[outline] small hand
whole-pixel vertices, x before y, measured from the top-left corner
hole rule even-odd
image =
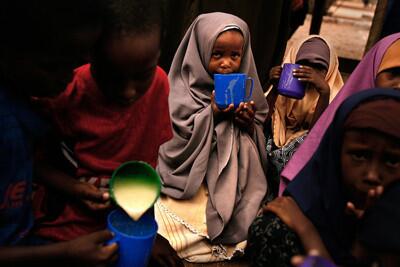
[[[91,234],[66,242],[66,251],[69,263],[71,260],[71,264],[69,266],[103,266],[108,266],[112,263],[116,261],[118,257],[117,250],[118,252],[118,247],[117,243],[113,243],[109,245],[103,244],[114,237],[111,232],[107,230],[102,230],[104,231],[95,232]]]
[[[293,72],[293,76],[297,78],[298,78],[298,80],[303,82],[307,82],[313,85],[317,91],[321,94],[328,94],[328,96],[330,92],[330,88],[328,84],[325,80],[325,76],[320,72],[308,66],[301,65],[299,69],[294,69]]]
[[[211,106],[213,111],[214,117],[217,117],[222,115],[227,114],[233,110],[235,105],[231,104],[226,108],[222,110],[218,107],[215,101],[215,91],[213,91],[211,97]]]
[[[300,267],[304,262],[307,256],[303,255],[296,255],[291,258],[291,264],[296,267]],[[319,256],[320,254],[318,250],[312,249],[308,254],[308,256]]]
[[[106,210],[111,207],[110,201],[110,197],[108,192],[104,192],[95,186],[86,182],[78,181],[74,187],[74,193],[85,206],[91,210],[95,211]]]
[[[241,128],[249,132],[249,133],[253,133],[254,129],[255,108],[255,104],[253,100],[249,102],[242,102],[240,103],[238,108],[236,109],[234,113],[235,115],[234,120],[237,125]]]
[[[367,198],[366,198],[364,207],[360,208],[355,206],[355,204],[351,202],[347,202],[345,211],[350,215],[354,215],[357,219],[361,219],[363,217],[365,210],[374,205],[375,202],[380,198],[383,193],[384,189],[383,186],[376,186],[378,187],[369,190],[367,194]]]
[[[282,67],[280,66],[274,66],[276,67],[272,67],[269,74],[270,83],[274,85],[276,85],[280,78],[282,71]]]
[[[151,255],[150,260],[149,266],[160,267],[184,267],[184,265],[182,261],[178,256],[176,252],[165,238],[158,234],[157,234],[156,238]]]
[[[287,226],[296,232],[298,232],[298,227],[302,227],[307,225],[307,224],[311,223],[307,217],[303,213],[296,203],[293,198],[289,197],[278,197],[273,200],[265,205],[263,209],[264,212],[272,212],[276,214]]]

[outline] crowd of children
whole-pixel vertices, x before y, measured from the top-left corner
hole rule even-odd
[[[400,89],[400,33],[384,37],[366,54],[344,85],[340,74],[337,55],[327,40],[319,35],[309,36],[289,49],[282,63],[295,63],[300,65],[292,74],[306,85],[304,98],[298,100],[278,94],[277,86],[282,70],[282,65],[270,69],[269,88],[262,88],[257,72],[248,25],[240,17],[220,12],[201,14],[189,26],[175,54],[168,75],[158,65],[165,34],[165,11],[158,0],[89,0],[29,1],[21,7],[19,1],[5,0],[0,11],[0,251],[0,266],[111,266],[118,258],[118,243],[108,243],[113,235],[106,227],[106,216],[113,207],[108,190],[108,183],[113,171],[122,163],[134,160],[145,161],[157,170],[162,181],[162,194],[154,206],[154,215],[159,227],[148,266],[184,266],[184,260],[197,263],[224,261],[247,255],[251,266],[291,266],[292,257],[317,250],[320,256],[340,266],[369,266],[375,262],[385,267],[399,266],[398,194],[400,175]],[[215,100],[213,74],[245,73],[255,81],[251,97],[236,106],[218,107]]]

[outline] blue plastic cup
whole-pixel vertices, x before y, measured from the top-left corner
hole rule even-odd
[[[118,209],[112,211],[108,216],[107,221],[109,230],[114,233],[114,238],[107,243],[117,242],[119,246],[119,258],[114,267],[143,267],[147,266],[157,232],[158,227],[154,217],[154,213],[153,209],[150,209],[137,221],[132,220],[123,210],[118,208]]]
[[[305,93],[305,83],[298,80],[299,79],[293,76],[293,69],[297,69],[301,66],[298,64],[285,63],[283,66],[282,72],[279,80],[278,87],[277,89],[279,94],[292,98],[298,99],[302,99],[304,97]]]
[[[214,74],[215,100],[217,106],[221,109],[227,108],[230,104],[234,104],[234,107],[237,108],[241,102],[247,102],[250,100],[252,93],[254,84],[254,80],[250,77],[243,73],[233,73],[229,74]],[[247,81],[251,82],[249,93],[247,95]]]

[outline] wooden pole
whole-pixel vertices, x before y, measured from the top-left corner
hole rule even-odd
[[[384,21],[385,19],[386,11],[387,13],[388,0],[378,0],[374,15],[367,42],[365,49],[364,54],[368,52],[368,51],[380,38]]]
[[[315,0],[314,5],[311,24],[309,34],[319,34],[323,18],[323,16],[325,12],[326,0]]]

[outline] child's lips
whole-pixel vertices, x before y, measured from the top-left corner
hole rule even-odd
[[[229,69],[224,69],[217,72],[220,74],[229,74],[233,72]]]

